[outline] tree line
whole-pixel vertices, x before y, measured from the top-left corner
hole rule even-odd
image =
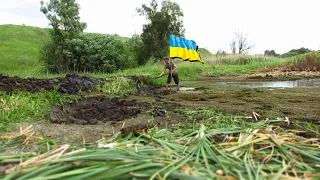
[[[81,22],[79,12],[80,7],[76,0],[50,0],[48,3],[40,2],[40,10],[47,18],[51,27],[49,30],[50,34],[50,41],[46,42],[41,48],[40,53],[40,60],[43,61],[48,71],[54,73],[87,72],[100,72],[111,73],[118,70],[137,67],[145,64],[152,59],[158,59],[169,55],[169,35],[184,36],[185,30],[183,24],[183,13],[178,3],[167,0],[163,0],[159,5],[156,0],[151,0],[150,4],[143,4],[136,9],[140,16],[144,16],[148,22],[143,25],[143,32],[139,35],[134,35],[127,40],[122,40],[112,35],[89,33],[83,33],[87,26],[87,22]]]

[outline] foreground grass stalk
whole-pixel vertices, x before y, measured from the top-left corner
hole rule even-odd
[[[123,137],[119,134],[109,140],[99,140],[98,148],[94,146],[85,149],[68,152],[63,149],[54,150],[36,157],[25,153],[22,163],[18,161],[16,155],[9,154],[0,156],[0,166],[13,165],[13,171],[6,171],[6,176],[0,177],[7,180],[16,179],[95,179],[103,178],[112,179],[130,179],[134,178],[143,179],[256,179],[301,179],[320,178],[319,154],[320,150],[319,140],[311,140],[288,133],[284,130],[273,131],[267,126],[272,121],[262,121],[248,124],[248,128],[231,128],[211,129],[201,124],[198,130],[191,131],[175,131],[152,129],[146,134],[136,136],[130,135]],[[225,136],[224,140],[215,140],[215,136]]]

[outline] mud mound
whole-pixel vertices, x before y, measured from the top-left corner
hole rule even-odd
[[[96,86],[100,83],[101,79],[97,79],[92,77],[76,75],[72,75],[68,74],[70,75],[66,75],[66,77],[62,80],[57,92],[71,94],[75,94],[80,91],[85,91],[93,89]]]
[[[11,91],[19,90],[23,90],[28,91],[32,93],[34,93],[38,92],[42,89],[47,90],[53,90],[55,86],[59,84],[61,81],[61,79],[60,78],[50,79],[44,79],[28,78],[24,79],[17,76],[9,77],[10,76],[1,75],[0,73],[0,91],[13,92]]]
[[[94,97],[86,98],[74,103],[68,104],[64,106],[57,106],[53,107],[50,116],[50,120],[52,123],[77,124],[82,124],[80,125],[89,124],[96,124],[100,122],[113,121],[119,121],[133,117],[136,117],[142,111],[138,108],[139,104],[134,100],[128,101],[120,100],[116,98],[110,99],[106,97],[100,96],[102,97]]]
[[[55,89],[55,87],[58,87],[57,91],[61,93],[71,94],[75,94],[80,91],[86,91],[91,89],[98,85],[101,79],[97,79],[92,77],[68,74],[67,74],[65,78],[38,79],[36,78],[28,78],[24,79],[16,76],[12,77],[6,76],[0,74],[0,91],[11,92],[19,90],[22,90],[34,93],[40,92],[42,89],[50,91]]]

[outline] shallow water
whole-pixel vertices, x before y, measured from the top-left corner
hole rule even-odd
[[[320,88],[320,78],[317,78],[313,79],[303,79],[291,81],[281,81],[261,82],[217,82],[216,85],[223,86],[243,87],[244,88]]]
[[[179,91],[193,91],[196,89],[193,87],[181,87],[180,86]],[[167,89],[169,90],[178,91],[177,86],[173,86],[170,88]],[[166,89],[164,87],[159,90],[165,91],[164,90]]]

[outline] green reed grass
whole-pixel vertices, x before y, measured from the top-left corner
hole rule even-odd
[[[97,146],[87,147],[87,149],[80,149],[74,153],[65,150],[70,146],[66,145],[59,148],[38,156],[34,157],[24,153],[24,166],[19,166],[18,154],[8,154],[0,156],[0,165],[7,161],[17,167],[1,178],[9,180],[14,179],[99,179],[103,178],[112,179],[293,179],[320,178],[319,155],[319,142],[315,139],[309,139],[294,135],[279,127],[275,128],[274,124],[283,120],[270,120],[257,122],[248,123],[246,127],[219,128],[213,129],[200,123],[199,128],[191,131],[178,130],[174,131],[156,128],[150,129],[148,133],[136,136],[130,135],[124,137],[120,134],[116,134],[112,139],[102,139],[97,142]],[[224,139],[216,139],[220,136],[224,136]]]
[[[244,65],[254,63],[263,63],[261,64],[268,62],[277,62],[279,63],[283,61],[285,59],[281,58],[273,57],[260,55],[238,54],[230,54],[226,55],[212,55],[211,57],[207,57],[206,62],[210,64],[217,65]]]

